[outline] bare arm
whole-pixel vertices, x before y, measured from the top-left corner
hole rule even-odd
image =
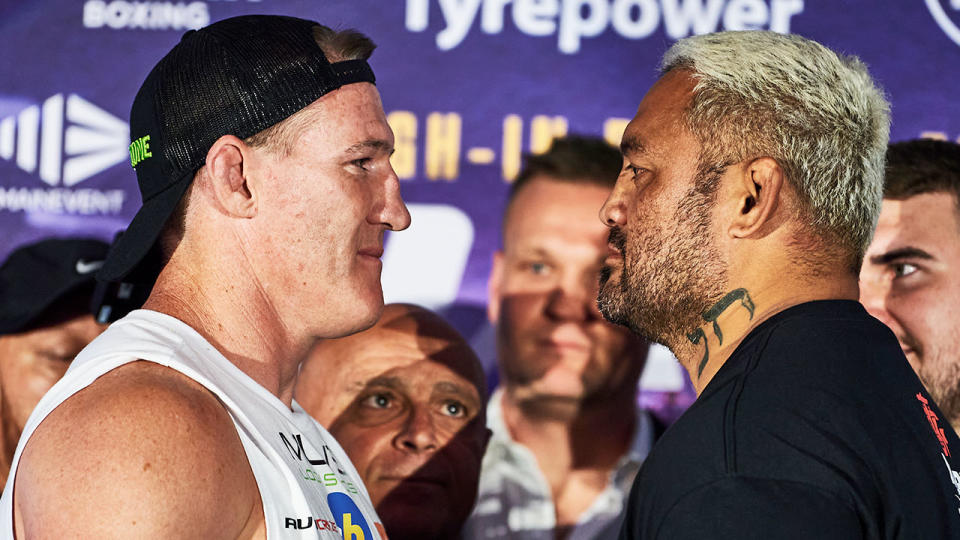
[[[212,394],[198,384],[171,369],[145,362],[139,362],[115,369],[64,402],[44,420],[26,445],[17,473],[14,496],[17,538],[115,538],[119,537],[232,538],[247,536],[263,522],[260,496],[240,440],[226,410]]]

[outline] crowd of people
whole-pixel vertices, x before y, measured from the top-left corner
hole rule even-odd
[[[71,537],[435,539],[563,539],[960,538],[960,355],[954,345],[960,330],[960,144],[923,140],[889,144],[889,105],[862,63],[805,38],[762,31],[726,32],[681,39],[664,54],[660,78],[643,96],[618,149],[584,135],[560,137],[542,154],[528,156],[510,190],[489,282],[488,317],[496,329],[498,386],[489,389],[481,364],[465,339],[437,313],[412,304],[383,305],[380,276],[384,231],[402,231],[411,223],[390,158],[394,142],[368,60],[375,47],[367,36],[292,17],[241,15],[188,33],[152,70],[135,98],[131,116],[131,156],[144,205],[112,246],[88,239],[50,239],[16,249],[0,267],[0,468],[6,483],[0,502],[0,537]],[[637,388],[651,342],[666,345],[686,370],[699,397],[671,427],[638,407]],[[104,309],[104,284],[121,282],[151,291],[140,309]]]

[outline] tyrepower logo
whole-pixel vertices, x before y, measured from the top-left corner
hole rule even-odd
[[[531,36],[557,36],[557,47],[562,53],[572,54],[580,51],[582,39],[598,36],[611,27],[619,36],[634,40],[646,38],[662,27],[668,37],[675,39],[722,30],[745,30],[766,29],[783,33],[790,32],[791,18],[803,12],[805,0],[406,0],[405,27],[412,32],[422,32],[428,29],[431,11],[439,13],[445,27],[435,37],[439,50],[450,50],[460,45],[471,30],[477,27],[485,34],[500,34],[508,17],[521,33]]]
[[[0,119],[0,159],[23,171],[39,178],[49,188],[8,187],[0,186],[0,210],[17,211],[37,211],[72,214],[119,214],[124,200],[124,191],[118,190],[69,189],[94,175],[126,160],[129,136],[127,124],[119,119],[76,94],[57,94],[48,98],[41,104],[27,107],[15,115]]]
[[[928,9],[936,22],[948,37],[960,46],[960,0],[925,0]]]

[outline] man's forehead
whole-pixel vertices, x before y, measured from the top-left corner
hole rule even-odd
[[[915,195],[905,199],[884,199],[873,240],[868,250],[869,255],[899,249],[904,246],[912,246],[930,250],[937,246],[952,245],[960,246],[960,235],[957,230],[960,226],[960,212],[958,212],[956,199],[953,194],[945,192],[934,192]]]
[[[878,221],[878,227],[895,228],[905,230],[917,230],[924,229],[926,224],[934,222],[944,224],[952,222],[957,224],[959,215],[956,197],[952,193],[944,192],[930,192],[916,195],[903,199],[895,199],[885,198],[882,203],[880,215]]]
[[[369,380],[388,372],[415,374],[425,367],[434,371],[444,368],[473,384],[483,385],[484,381],[480,365],[469,345],[435,315],[416,308],[393,305],[387,307],[380,321],[372,328],[349,337],[330,341],[324,344],[327,349],[324,353],[335,365],[330,367],[343,373],[356,384],[365,384]]]
[[[678,133],[687,129],[683,120],[697,81],[689,70],[670,70],[654,83],[641,102],[633,119],[628,123],[621,141],[621,151],[628,157],[634,154],[647,154],[667,150],[654,145],[655,133]]]
[[[415,361],[401,364],[381,373],[371,374],[363,381],[364,388],[378,385],[396,389],[414,392],[436,389],[451,391],[473,389],[479,397],[480,391],[476,381],[471,381],[470,374],[459,368],[457,361],[445,361],[432,357],[428,357]],[[412,397],[427,398],[427,394],[419,394]]]
[[[568,236],[572,235],[590,237],[606,235],[606,228],[596,216],[612,189],[598,184],[582,182],[573,183],[545,178],[534,178],[518,192],[508,208],[504,225],[504,241],[506,250],[531,243],[540,243],[542,239]]]
[[[387,122],[376,87],[369,83],[353,83],[324,95],[297,113],[305,126],[317,126],[319,134],[326,139],[335,140],[346,149],[358,145],[362,145],[380,141],[385,142],[391,149],[394,141],[392,130]]]

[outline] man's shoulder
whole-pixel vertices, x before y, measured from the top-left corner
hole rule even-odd
[[[725,405],[753,418],[783,421],[796,414],[835,418],[846,415],[852,418],[862,416],[864,407],[876,407],[901,390],[907,395],[915,394],[919,386],[891,331],[851,300],[810,302],[787,309],[758,326],[741,345],[734,354],[705,392],[722,394]]]
[[[219,400],[202,385],[169,368],[142,360],[116,368],[66,399],[45,417],[27,442],[16,474],[15,499],[17,513],[28,530],[53,532],[43,520],[71,523],[75,530],[97,534],[186,534],[189,526],[194,533],[214,523],[243,525],[260,499],[244,450],[232,421]]]
[[[760,367],[769,365],[780,373],[788,374],[792,377],[805,375],[819,379],[821,375],[833,375],[836,369],[856,368],[860,367],[859,361],[868,362],[880,357],[896,358],[900,350],[895,337],[889,329],[870,315],[857,302],[838,300],[823,300],[796,305],[778,313],[760,325],[749,337],[745,347],[741,347],[742,353],[748,355],[752,354],[765,358]],[[820,367],[822,371],[811,371],[810,366]],[[794,372],[793,367],[803,368]]]

